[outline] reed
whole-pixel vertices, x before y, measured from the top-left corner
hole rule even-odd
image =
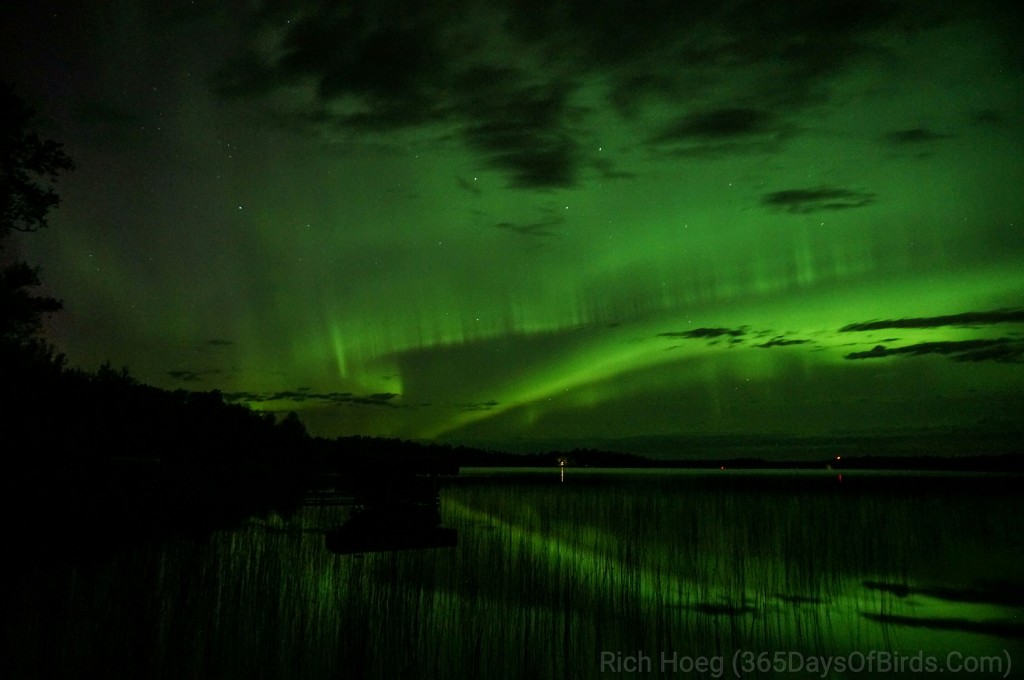
[[[61,675],[91,664],[107,677],[488,678],[615,677],[600,670],[600,652],[646,653],[653,659],[651,677],[678,677],[680,672],[659,672],[659,654],[730,655],[736,650],[794,650],[806,654],[840,654],[858,650],[958,649],[979,654],[1021,645],[985,622],[1011,620],[1024,610],[1013,589],[1024,544],[1013,525],[1024,505],[1015,495],[934,494],[895,488],[847,492],[823,476],[801,480],[766,474],[723,484],[693,473],[570,474],[564,484],[543,477],[467,478],[443,489],[441,509],[445,525],[459,529],[460,543],[454,548],[341,557],[324,550],[322,531],[343,519],[343,508],[305,508],[287,521],[254,522],[242,530],[214,534],[207,544],[181,541],[135,548],[89,566],[23,573],[7,621],[22,643],[7,659],[8,677],[31,677],[39,669]],[[937,627],[929,622],[967,619],[982,624],[981,632]],[[64,606],[64,615],[46,618],[38,604]],[[988,583],[1005,582],[1006,602]]]

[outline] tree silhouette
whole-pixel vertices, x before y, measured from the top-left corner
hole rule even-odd
[[[0,83],[0,170],[0,256],[5,249],[12,232],[32,232],[47,226],[48,213],[60,203],[54,185],[61,172],[73,169],[74,165],[59,142],[41,137],[33,128],[34,113],[15,93],[11,85]],[[36,356],[49,356],[53,351],[39,339],[44,315],[59,310],[62,304],[54,298],[32,295],[32,289],[40,285],[39,269],[20,261],[5,261],[0,274],[0,340],[5,358],[11,350],[29,351]]]
[[[0,244],[11,231],[31,232],[47,226],[48,212],[59,204],[59,197],[53,187],[60,173],[75,168],[72,160],[64,153],[62,143],[43,138],[31,128],[36,114],[15,93],[12,86],[0,82],[0,111],[4,112],[3,121],[0,125]]]
[[[37,269],[23,262],[15,262],[0,270],[0,343],[9,346],[24,346],[34,339],[41,328],[43,315],[60,310],[63,305],[55,298],[34,296],[30,292],[31,288],[41,285]]]

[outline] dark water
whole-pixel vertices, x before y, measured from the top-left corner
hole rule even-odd
[[[442,489],[443,524],[459,529],[457,548],[337,557],[324,549],[323,531],[345,519],[345,508],[306,508],[293,519],[254,520],[238,531],[215,533],[206,542],[181,539],[140,544],[87,559],[7,556],[14,571],[4,608],[6,650],[0,671],[3,678],[69,677],[134,678],[479,678],[738,677],[825,677],[923,677],[937,674],[988,677],[1024,676],[1024,538],[1017,527],[1024,510],[1018,477],[848,473],[770,473],[663,471],[631,472],[569,469],[561,482],[559,471],[466,471]]]

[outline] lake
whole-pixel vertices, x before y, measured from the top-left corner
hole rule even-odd
[[[884,677],[926,677],[940,671],[975,677],[1021,676],[1024,660],[1024,539],[1018,527],[1024,508],[1019,476],[805,471],[568,470],[468,469],[443,483],[440,506],[444,525],[459,530],[457,547],[355,556],[335,555],[324,549],[324,531],[341,523],[349,511],[343,507],[306,507],[293,517],[251,520],[242,527],[203,538],[150,541],[82,559],[27,556],[9,561],[15,571],[5,606],[4,678],[66,677],[137,678],[319,678]]]

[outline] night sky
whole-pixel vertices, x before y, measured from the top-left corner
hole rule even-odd
[[[698,435],[986,432],[1014,429],[1024,405],[1024,21],[1013,3],[988,2],[547,0],[170,2],[125,0],[106,2],[33,2],[2,10],[0,75],[40,112],[39,130],[63,142],[78,168],[57,185],[62,201],[47,230],[20,239],[19,255],[42,266],[46,290],[65,302],[47,330],[72,365],[93,369],[106,360],[161,388],[212,390],[263,411],[296,411],[315,435],[360,434],[492,443]]]

